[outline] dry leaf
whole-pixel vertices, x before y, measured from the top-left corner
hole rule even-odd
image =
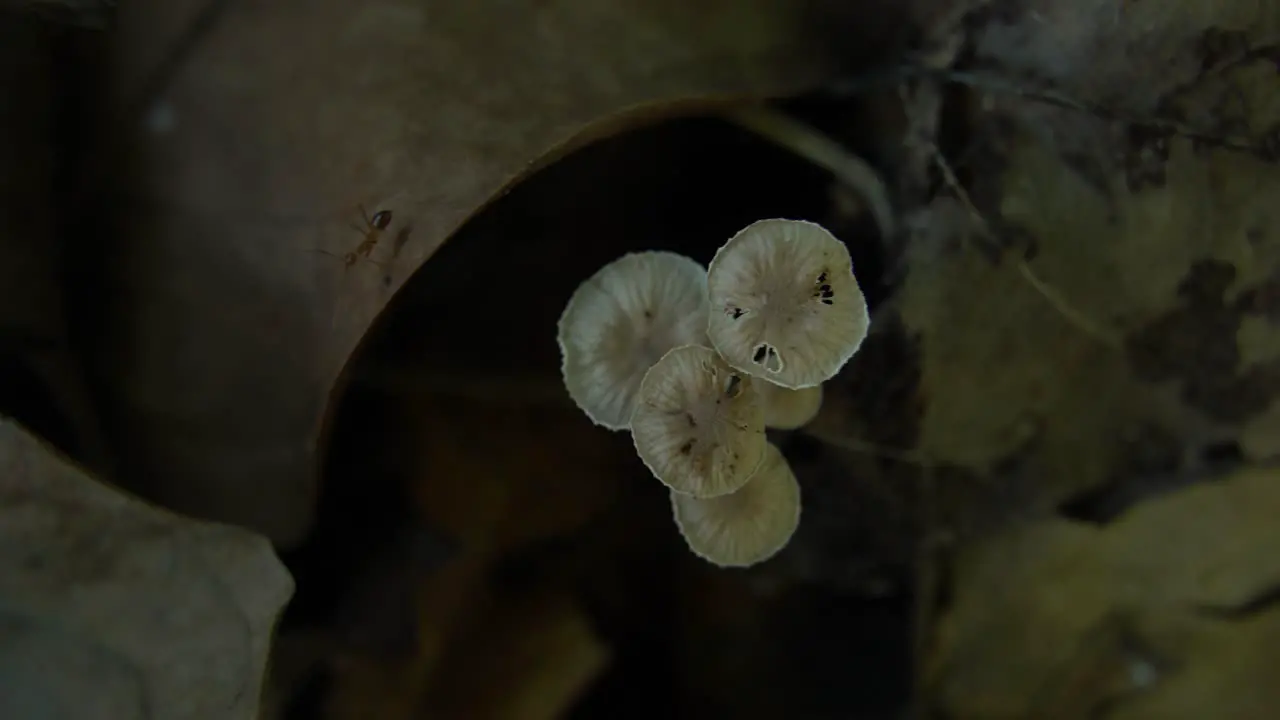
[[[1128,155],[1099,166],[1101,176],[1079,172],[1057,142],[1046,143],[1004,128],[998,165],[974,165],[978,180],[962,200],[977,217],[952,234],[949,246],[936,239],[912,249],[912,264],[897,304],[910,334],[920,337],[923,372],[919,390],[925,404],[917,450],[925,457],[989,476],[1017,457],[1016,478],[1032,508],[1049,508],[1087,489],[1125,478],[1153,435],[1172,437],[1174,467],[1194,458],[1200,448],[1238,440],[1248,458],[1268,457],[1279,450],[1272,439],[1280,412],[1270,402],[1280,391],[1280,338],[1270,324],[1280,249],[1269,230],[1280,219],[1271,198],[1280,187],[1280,171],[1263,157],[1230,149],[1208,150],[1202,142],[1169,132],[1153,145],[1140,128],[1130,129]],[[1258,142],[1280,121],[1280,105],[1273,100],[1279,81],[1269,60],[1259,57],[1228,72],[1208,73],[1164,101],[1169,107],[1206,108],[1224,83],[1232,87],[1251,111],[1243,125]],[[1267,16],[1253,33],[1257,43],[1280,18]],[[948,222],[947,214],[925,213],[921,222]],[[1072,111],[1082,123],[1097,122],[1086,113]]]
[[[1146,502],[1103,529],[1064,521],[1047,521],[1016,528],[962,551],[957,562],[954,603],[940,626],[930,674],[940,704],[964,718],[1083,717],[1107,704],[1124,702],[1116,718],[1271,717],[1276,697],[1272,682],[1249,687],[1244,678],[1261,676],[1274,666],[1275,652],[1266,650],[1253,633],[1265,630],[1274,639],[1277,614],[1260,605],[1280,584],[1280,527],[1273,521],[1280,508],[1280,477],[1274,469],[1251,469],[1219,482],[1198,486]],[[1264,711],[1223,714],[1206,710],[1223,701]],[[1186,703],[1174,714],[1172,697]]]
[[[269,644],[276,617],[290,596],[294,585],[265,540],[243,530],[190,521],[147,506],[87,477],[15,424],[0,423],[0,597],[4,598],[0,621],[0,717],[82,717],[203,719],[256,717]]]
[[[546,156],[689,101],[797,92],[832,76],[848,36],[832,37],[868,19],[887,24],[896,16],[877,7],[844,8],[841,3],[756,0],[746,3],[449,1],[384,0],[360,4],[334,1],[219,5],[216,21],[132,136],[133,176],[116,197],[121,242],[100,259],[106,295],[96,322],[102,335],[95,370],[110,381],[108,396],[113,425],[119,429],[124,469],[147,493],[173,507],[258,528],[279,543],[293,544],[306,532],[312,511],[318,448],[335,382],[369,325],[414,270],[476,210]],[[127,4],[120,11],[118,88],[126,104],[138,101],[167,49],[204,3],[164,1]],[[394,212],[390,226],[369,255],[344,270],[342,256],[361,244],[357,205]]]

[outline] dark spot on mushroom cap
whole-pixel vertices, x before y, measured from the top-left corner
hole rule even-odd
[[[752,359],[755,363],[763,366],[767,371],[776,373],[781,371],[783,365],[782,360],[778,353],[776,348],[766,343],[762,343],[758,345],[753,353]]]
[[[689,413],[686,413],[686,417],[688,421],[690,427],[693,428],[697,427],[697,424],[693,415]]]
[[[732,319],[739,319],[745,312],[743,309],[734,307],[736,308],[726,308],[726,314],[730,315]]]
[[[689,455],[696,440],[691,439],[686,442],[679,448],[679,452],[683,455]]]
[[[731,399],[736,398],[740,391],[742,378],[736,374],[731,374],[725,388],[725,395]]]
[[[654,316],[652,311],[650,309],[646,309],[643,314],[646,319],[652,320]]]

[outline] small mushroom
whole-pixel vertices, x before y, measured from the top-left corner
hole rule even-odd
[[[806,221],[772,219],[759,221],[740,231],[719,250],[708,268],[710,312],[708,334],[711,343],[732,367],[791,389],[815,386],[833,377],[857,350],[868,331],[870,321],[866,301],[856,281],[847,247],[822,227]]]
[[[628,254],[605,266],[578,287],[558,321],[558,335],[563,381],[572,400],[597,424],[612,430],[624,430],[630,421],[635,395],[646,371],[668,351],[677,346],[706,343],[706,315],[708,311],[705,269],[694,260],[671,252],[651,251]]]
[[[754,477],[737,492],[713,498],[697,498],[672,492],[671,499],[676,524],[689,547],[695,554],[716,565],[724,567],[745,567],[767,560],[786,545],[798,527],[801,507],[799,484],[781,452],[773,444],[768,444],[764,461]]]
[[[631,425],[633,440],[640,458],[659,480],[676,492],[701,497],[712,497],[731,493],[741,488],[756,471],[765,455],[764,411],[753,379],[729,367],[712,349],[700,346],[684,346],[670,351],[647,372],[641,384]]]
[[[807,424],[819,413],[823,398],[823,390],[821,385],[797,389],[790,389],[765,381],[756,384],[764,406],[765,427],[783,430],[794,430]]]

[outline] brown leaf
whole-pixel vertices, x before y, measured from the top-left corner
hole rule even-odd
[[[1055,148],[1015,133],[1000,172],[978,176],[982,185],[998,184],[976,228],[964,227],[949,254],[917,252],[898,301],[909,332],[919,335],[923,370],[920,389],[925,405],[917,450],[926,457],[989,475],[1018,456],[1016,476],[1034,507],[1045,509],[1087,489],[1125,478],[1144,449],[1144,435],[1168,435],[1175,446],[1174,467],[1192,459],[1200,448],[1239,437],[1244,456],[1257,459],[1274,455],[1275,399],[1280,393],[1277,335],[1268,312],[1273,305],[1280,254],[1268,230],[1277,220],[1272,197],[1280,180],[1275,166],[1235,150],[1196,151],[1192,139],[1168,138],[1157,173],[1137,185],[1122,166],[1114,169],[1102,188],[1064,162]],[[1257,79],[1245,88],[1258,102],[1258,113],[1280,120],[1280,108],[1267,100],[1277,88],[1274,73],[1263,83]]]
[[[290,597],[294,585],[264,539],[243,530],[190,521],[147,506],[89,478],[11,422],[0,423],[0,593],[5,599],[0,619],[0,671],[6,691],[0,695],[0,715],[17,718],[46,715],[172,718],[256,718],[270,638],[277,615]]]
[[[133,173],[116,200],[122,241],[101,259],[104,289],[97,371],[110,380],[109,400],[127,471],[154,497],[174,507],[259,528],[279,543],[292,544],[306,531],[312,513],[317,452],[335,382],[371,322],[415,269],[478,208],[549,155],[662,112],[689,111],[688,101],[797,92],[831,76],[844,39],[825,41],[866,19],[889,22],[882,8],[778,0],[702,3],[483,0],[426,3],[395,0],[358,4],[335,1],[228,5],[131,138]],[[120,11],[119,97],[136,103],[164,52],[198,11],[196,0],[132,3]],[[393,211],[392,223],[369,256],[344,269],[341,257],[360,244],[358,205]]]
[[[1261,627],[1274,639],[1275,613],[1262,604],[1280,583],[1280,558],[1274,551],[1280,536],[1274,517],[1280,509],[1280,484],[1275,469],[1253,469],[1213,485],[1202,485],[1146,502],[1103,530],[1064,521],[1048,521],[1017,528],[962,552],[956,565],[956,598],[940,629],[930,675],[941,703],[963,717],[1047,717],[1085,717],[1106,703],[1135,702],[1117,718],[1268,717],[1275,696],[1270,683],[1249,687],[1243,678],[1263,675],[1276,659],[1251,633]],[[1233,696],[1238,707],[1255,709],[1226,715],[1204,709]],[[1183,710],[1169,715],[1173,697],[1208,715]],[[1074,712],[1063,712],[1067,697]]]

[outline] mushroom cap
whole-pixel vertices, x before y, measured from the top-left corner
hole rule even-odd
[[[722,567],[746,567],[766,560],[784,548],[798,527],[801,508],[799,484],[785,459],[776,446],[768,444],[764,461],[754,477],[736,493],[712,498],[697,498],[672,492],[671,497],[674,518],[681,534],[693,552],[707,561]]]
[[[712,349],[701,346],[685,346],[671,350],[647,372],[641,384],[631,422],[632,438],[641,460],[659,480],[676,492],[701,497],[729,494],[741,488],[756,471],[765,455],[764,413],[754,380],[728,366]]]
[[[854,276],[847,246],[818,224],[803,221],[774,219],[755,222],[730,239],[715,255],[708,269],[710,312],[708,330],[710,342],[732,367],[791,389],[815,386],[833,377],[857,350],[868,331],[870,321],[866,302]]]
[[[625,429],[629,424],[636,394],[646,371],[673,347],[692,344],[706,344],[706,316],[708,311],[705,268],[690,258],[663,250],[627,254],[603,267],[576,289],[558,322],[562,378],[570,396],[595,424],[614,430]]]
[[[766,381],[757,383],[764,407],[766,427],[784,430],[794,430],[810,422],[818,413],[822,405],[823,395],[822,385],[818,385],[799,389],[789,389]]]

